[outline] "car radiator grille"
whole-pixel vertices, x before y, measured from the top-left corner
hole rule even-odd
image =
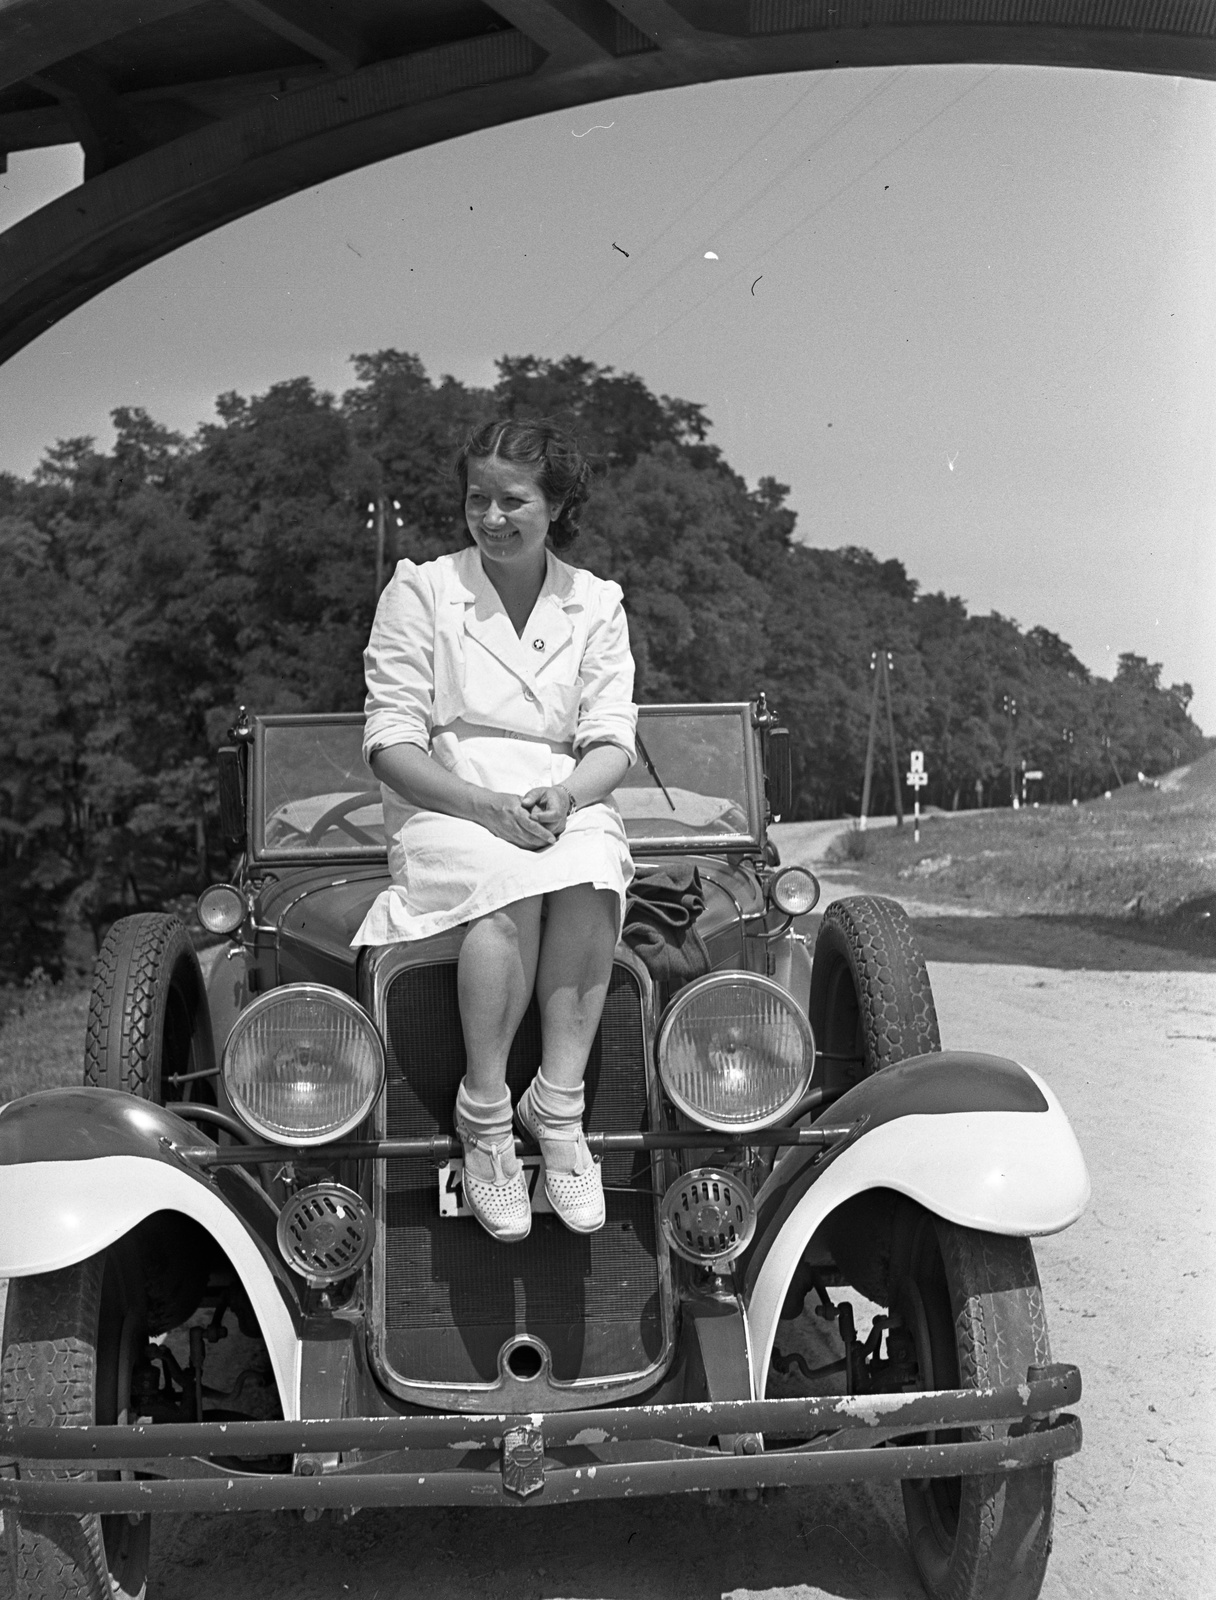
[[[553,1378],[561,1383],[644,1372],[659,1358],[664,1340],[655,1236],[655,1210],[649,1157],[630,1153],[604,1157],[607,1226],[593,1236],[575,1236],[551,1215],[535,1215],[529,1239],[517,1244],[496,1243],[474,1220],[440,1218],[436,1168],[427,1160],[399,1160],[386,1163],[378,1320],[385,1364],[398,1378],[422,1384],[491,1383],[498,1377],[498,1354],[505,1340],[526,1332],[544,1341],[551,1353]],[[386,1132],[391,1137],[426,1137],[450,1132],[457,1087],[466,1067],[453,962],[405,969],[391,980],[385,997],[384,1032],[387,1053]],[[632,1132],[647,1127],[645,1044],[638,981],[626,967],[616,966],[587,1073],[588,1129]],[[535,999],[514,1040],[506,1078],[515,1102],[540,1063],[539,1017]]]

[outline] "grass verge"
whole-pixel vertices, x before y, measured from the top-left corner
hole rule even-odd
[[[80,1084],[82,1078],[89,991],[84,986],[51,985],[0,992],[0,1104],[40,1089]]]
[[[1159,789],[1130,785],[1110,798],[1075,807],[1057,806],[977,813],[937,814],[922,819],[921,840],[916,844],[911,827],[868,831],[861,859],[842,839],[836,857],[856,871],[859,889],[1001,915],[1065,916],[1110,923],[1216,954],[1216,759],[1210,757],[1162,780]]]

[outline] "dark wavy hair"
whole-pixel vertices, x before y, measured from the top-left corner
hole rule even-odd
[[[548,500],[560,507],[549,528],[549,542],[555,551],[565,549],[578,537],[580,514],[589,494],[591,468],[573,436],[550,418],[496,420],[470,432],[457,456],[453,467],[461,486],[462,501],[467,492],[469,458],[493,458],[536,469],[536,481]]]

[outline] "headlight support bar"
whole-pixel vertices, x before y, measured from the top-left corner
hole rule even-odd
[[[294,1146],[284,1144],[246,1145],[239,1148],[173,1144],[174,1153],[196,1166],[217,1167],[289,1160],[367,1160],[428,1159],[440,1164],[463,1156],[461,1141],[449,1135],[430,1138],[342,1141],[327,1145]],[[587,1144],[595,1156],[616,1152],[692,1149],[739,1152],[756,1148],[806,1147],[826,1150],[849,1138],[860,1125],[852,1124],[803,1128],[769,1128],[741,1134],[725,1134],[711,1130],[614,1133],[588,1132]],[[518,1155],[532,1155],[537,1152],[534,1142],[515,1139],[515,1148]]]

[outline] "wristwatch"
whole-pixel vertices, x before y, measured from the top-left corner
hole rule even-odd
[[[567,801],[567,817],[573,815],[578,808],[579,803],[568,788],[564,785],[554,786],[565,796]]]

